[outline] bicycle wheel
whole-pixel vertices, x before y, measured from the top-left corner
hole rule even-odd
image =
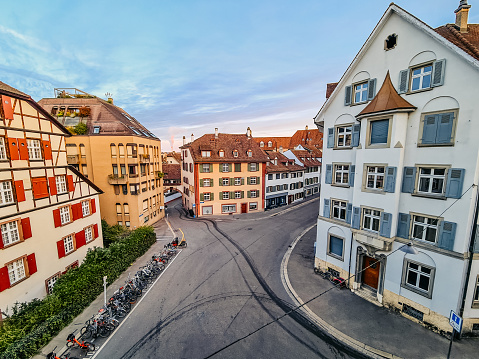
[[[92,334],[93,334],[92,329],[89,325],[82,327],[80,331],[81,337],[87,339],[91,338]]]
[[[99,326],[99,336],[105,338],[109,336],[110,335],[110,331],[108,327],[107,329],[107,325],[103,324],[102,326]]]
[[[84,348],[85,348],[89,351],[95,351],[96,348],[94,344],[89,342],[84,342]]]
[[[68,348],[72,348],[74,346],[74,342],[72,341],[67,341],[66,345]]]
[[[119,317],[117,318],[122,318],[126,316],[126,314],[127,314],[125,310],[121,308],[118,308],[116,312],[115,311],[115,316]]]

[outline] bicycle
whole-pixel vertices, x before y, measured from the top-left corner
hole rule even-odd
[[[314,270],[315,273],[319,275],[323,278],[331,281],[332,275],[330,271],[324,271],[319,267],[315,267]]]
[[[84,341],[82,340],[81,342],[75,337],[74,332],[70,334],[69,334],[67,338],[67,342],[66,345],[68,348],[77,347],[84,350],[90,351],[94,351],[96,348],[94,344],[89,342]]]
[[[47,359],[79,359],[75,357],[70,357],[68,354],[63,358],[57,356],[55,352],[56,346],[55,346],[52,351],[53,352],[48,353],[46,356]]]

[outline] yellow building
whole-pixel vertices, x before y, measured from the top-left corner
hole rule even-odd
[[[0,108],[0,312],[11,314],[14,302],[24,302],[43,297],[50,292],[54,284],[61,274],[71,268],[79,265],[90,247],[102,246],[99,200],[100,189],[76,170],[68,166],[65,141],[70,135],[68,131],[27,95],[5,84],[0,82],[1,103]]]
[[[266,168],[267,156],[251,136],[251,131],[248,127],[247,134],[221,134],[215,128],[215,134],[207,134],[188,144],[182,145],[182,181],[183,205],[197,216],[223,214],[246,213],[264,209],[264,181]]]
[[[63,124],[77,129],[79,123],[85,123],[87,131],[85,134],[78,134],[68,138],[66,146],[69,164],[75,167],[105,192],[100,199],[102,210],[102,217],[111,225],[118,224],[133,228],[144,225],[150,225],[164,216],[164,205],[162,175],[161,146],[160,140],[120,107],[115,106],[111,98],[107,101],[75,89],[56,89],[56,98],[44,98],[38,102],[41,106]]]

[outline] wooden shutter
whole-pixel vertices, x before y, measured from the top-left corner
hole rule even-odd
[[[28,274],[31,275],[37,272],[37,268],[35,254],[33,253],[29,255],[28,254],[27,258]]]
[[[29,155],[28,150],[27,140],[23,138],[19,138],[17,141],[18,143],[19,159],[22,160],[27,160],[29,159]]]
[[[56,242],[57,244],[58,258],[62,258],[65,257],[65,250],[64,243],[63,239],[61,240]]]
[[[228,171],[231,172],[232,172],[232,165],[230,162],[228,165]]]
[[[247,198],[251,198],[251,191],[247,191]]]
[[[10,288],[10,282],[9,277],[8,270],[7,266],[5,266],[0,268],[0,292],[1,292],[9,288]]]
[[[37,178],[32,178],[32,183],[33,195],[35,199],[39,199],[41,198],[48,197],[49,195],[47,182],[47,178],[45,177],[35,177]]]
[[[401,192],[405,193],[414,193],[416,178],[416,167],[404,167],[402,186]]]
[[[222,186],[223,185],[222,180],[224,179],[220,178],[219,179],[219,186]]]
[[[347,205],[346,216],[346,222],[349,224],[351,224],[352,211],[353,205],[352,207],[352,203],[348,203]]]
[[[210,200],[213,201],[214,199],[214,193],[210,193]]]
[[[243,200],[244,196],[244,191],[241,191],[241,197]]]
[[[204,180],[202,179],[199,180],[200,187],[203,187],[204,185]]]
[[[235,192],[234,191],[230,191],[229,194],[229,198],[230,200],[235,199],[236,199],[235,196]]]
[[[385,168],[386,175],[384,187],[384,192],[394,193],[395,189],[395,187],[397,168],[395,167],[389,167],[389,166]]]
[[[241,163],[235,163],[235,172],[241,172]]]
[[[9,151],[9,155],[11,160],[19,160],[20,156],[19,158],[18,142],[16,138],[8,138],[7,140]]]
[[[55,228],[61,226],[61,222],[60,211],[59,209],[54,209],[53,212],[54,224]]]
[[[229,185],[232,186],[234,185],[234,178],[229,178]]]
[[[94,232],[94,237],[95,239],[98,238],[99,234],[98,224],[94,224],[93,228]]]
[[[42,143],[44,158],[46,160],[52,160],[52,154],[51,145],[50,141],[46,140],[45,139]]]
[[[73,176],[71,175],[67,175],[66,178],[67,179],[68,191],[70,192],[74,191],[74,187]]]
[[[454,119],[454,115],[453,111],[448,113],[443,113],[438,115],[437,123],[436,144],[448,144],[452,142],[452,134]]]
[[[50,193],[51,195],[55,195],[57,194],[56,181],[55,177],[49,177],[48,180],[50,189]]]
[[[370,79],[368,83],[368,100],[373,100],[376,94],[376,83],[377,81],[375,77],[374,79]]]
[[[323,213],[323,217],[328,218],[330,218],[330,199],[326,199],[325,197],[324,202]]]
[[[384,212],[381,213],[380,228],[380,232],[379,234],[384,237],[390,238],[391,228],[392,218],[392,214]]]
[[[76,203],[71,205],[72,219],[72,221],[74,221],[80,218],[79,215],[79,210],[82,211],[81,207],[81,203]]]
[[[361,210],[360,207],[353,207],[353,211],[351,227],[355,229],[359,229],[360,227]]]
[[[203,165],[204,164],[200,164],[199,167],[199,172],[202,173],[204,172]]]
[[[257,185],[261,184],[261,180],[260,177],[256,177],[256,183]]]
[[[83,229],[82,231],[75,233],[75,245],[76,249],[77,249],[85,245],[86,243],[85,231]]]
[[[250,185],[250,177],[247,177],[247,184]]]
[[[355,165],[350,165],[349,170],[348,184],[350,187],[354,187],[355,173]]]
[[[462,192],[465,172],[465,169],[451,168],[448,172],[445,196],[451,198],[459,198],[462,196]]]
[[[242,177],[241,180],[241,185],[244,185],[244,177]]]
[[[399,212],[398,217],[397,236],[402,238],[409,239],[410,216],[409,214],[404,213],[400,213]]]
[[[25,193],[24,189],[23,180],[17,180],[19,181],[14,181],[15,190],[17,201],[18,202],[26,201],[25,200]]]
[[[352,86],[345,86],[345,94],[344,105],[347,106],[351,105],[352,91]]]
[[[332,164],[328,164],[326,165],[325,182],[327,184],[332,184]]]
[[[408,91],[409,83],[409,77],[410,77],[409,73],[409,69],[404,70],[400,71],[399,76],[399,89],[398,93],[400,94],[405,93]]]
[[[438,247],[448,250],[453,250],[456,230],[457,224],[452,222],[442,221],[440,224],[438,240]]]
[[[93,214],[96,213],[96,202],[94,198],[90,200],[91,209],[91,213]]]
[[[0,249],[3,249],[4,247],[3,239],[2,237],[1,228],[0,231]]]
[[[249,163],[248,162],[247,167],[248,171],[251,171],[251,164]]]
[[[436,142],[437,126],[438,128],[439,116],[437,115],[427,115],[424,117],[423,124],[423,130],[421,142],[423,144],[435,144]]]
[[[10,97],[5,95],[2,95],[2,102],[4,115],[5,119],[9,120],[13,120],[13,109],[12,102]]]
[[[352,127],[352,147],[358,147],[359,145],[360,139],[360,135],[361,125],[359,124],[354,124]]]
[[[444,83],[445,67],[446,59],[442,59],[434,62],[433,67],[433,75],[432,82],[431,86],[433,87],[442,86]]]
[[[334,148],[335,141],[334,136],[334,127],[330,128],[328,128],[328,134],[327,147],[330,148]]]
[[[29,217],[27,217],[21,219],[21,225],[22,229],[23,237],[24,240],[32,237],[32,234],[30,221]]]
[[[200,193],[200,201],[204,201],[204,193]]]

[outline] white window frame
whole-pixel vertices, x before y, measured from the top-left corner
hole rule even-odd
[[[18,225],[18,221],[14,220],[16,221],[12,221],[0,224],[2,239],[4,247],[21,241],[21,239]]]
[[[219,157],[224,157],[224,152],[225,151],[221,150],[219,152]]]
[[[229,186],[229,178],[222,178],[222,185],[225,186]]]
[[[223,192],[222,193],[222,199],[225,200],[229,200],[230,198],[229,193],[230,195],[229,191],[225,191]]]
[[[473,301],[472,306],[475,308],[479,307],[479,275],[477,275],[476,278],[475,288],[473,296]]]
[[[345,244],[345,238],[342,237],[334,234],[328,233],[327,251],[327,255],[331,257],[335,258],[342,261],[344,260]],[[342,240],[342,247],[341,256],[336,253],[331,252],[331,237],[334,237],[338,239]]]
[[[4,181],[0,182],[0,205],[5,205],[9,204],[14,203],[14,199],[12,186],[12,182],[10,181]]]
[[[236,204],[230,204],[228,205],[222,205],[222,213],[236,213]]]
[[[252,152],[253,151],[249,150],[248,149],[247,154],[248,157],[252,157]]]
[[[257,184],[257,180],[256,177],[250,177],[250,185],[255,185]]]
[[[89,226],[84,229],[86,243],[88,243],[94,240],[94,235],[93,226]]]
[[[252,190],[250,193],[250,198],[257,198],[258,196],[258,191],[256,190]]]
[[[212,180],[208,178],[204,178],[206,179],[203,179],[203,187],[211,187],[211,182]]]
[[[234,150],[233,153],[233,157],[236,157],[234,158],[238,157],[239,154],[237,150]]]
[[[346,201],[335,199],[331,199],[331,218],[339,220],[344,221],[346,220],[347,206],[348,202]],[[335,214],[336,212],[337,216]]]
[[[425,64],[421,66],[417,67],[411,68],[411,74],[410,91],[413,92],[419,91],[431,88],[432,84],[432,78],[433,64],[431,63],[429,64]],[[415,89],[413,89],[414,79],[419,79],[419,88]],[[429,86],[423,88],[424,84],[424,79],[428,76],[429,78]],[[418,70],[420,70],[419,74],[414,74],[414,72]],[[424,70],[429,67],[431,69],[427,71]]]
[[[335,147],[338,148],[351,148],[352,146],[352,133],[353,125],[344,125],[342,126],[337,126],[335,130],[336,131],[335,136]]]
[[[349,185],[349,177],[350,165],[348,164],[333,164],[333,183],[339,185]],[[340,176],[340,181],[337,181],[336,175],[339,174]]]
[[[202,151],[202,157],[207,158],[211,157],[211,151]]]
[[[204,201],[210,201],[211,199],[211,193],[208,192],[203,194],[204,196]]]
[[[418,262],[407,259],[405,258],[403,268],[403,276],[401,285],[405,288],[421,295],[431,298],[432,296],[435,272],[435,268]],[[424,289],[419,286],[421,277],[428,278],[428,290]],[[415,283],[410,283],[414,281],[412,277],[410,277],[413,272],[416,276]],[[424,271],[425,268],[428,271]],[[426,272],[429,271],[429,273]]]
[[[376,233],[379,233],[380,229],[381,216],[382,210],[374,208],[364,207],[362,208],[361,229]],[[378,230],[374,229],[375,225],[376,222],[377,224],[377,229]],[[366,220],[369,219],[369,221]]]
[[[57,194],[61,194],[69,192],[68,191],[66,177],[66,175],[57,175],[59,176],[55,176],[55,179]]]
[[[0,160],[5,160],[7,159],[6,152],[5,140],[4,137],[0,137]]]
[[[81,202],[82,208],[82,213],[84,217],[89,215],[91,214],[90,209],[90,201],[88,200]]]
[[[46,285],[47,293],[48,295],[52,294],[54,285],[60,276],[60,272],[58,272],[51,277],[46,280]]]
[[[30,161],[31,160],[37,160],[42,159],[41,150],[41,145],[40,140],[36,139],[27,139],[27,147]]]
[[[63,238],[63,240],[65,255],[66,255],[73,252],[75,250],[74,241],[74,234],[70,234]]]
[[[241,185],[241,177],[235,177],[235,180],[234,185],[236,186]]]
[[[412,225],[411,237],[416,240],[422,241],[428,243],[437,243],[438,238],[439,226],[440,221],[438,218],[424,215],[420,214],[412,214],[411,227]],[[435,232],[434,237],[434,241],[426,239],[430,230],[434,230]],[[416,227],[419,227],[418,233],[421,237],[415,235],[416,231]]]
[[[222,166],[222,172],[229,172],[229,163],[223,163]]]
[[[250,163],[250,171],[254,172],[258,171],[257,167],[257,163]]]
[[[258,208],[258,202],[250,202],[249,205],[249,210],[257,210]]]
[[[61,220],[61,225],[64,225],[71,222],[70,208],[69,206],[59,207],[60,218]]]
[[[366,165],[366,171],[365,188],[371,190],[384,190],[384,189],[386,166],[382,165]],[[370,177],[371,178],[373,182],[372,186],[369,185],[370,181]],[[377,184],[382,182],[382,186]],[[382,169],[382,172],[380,172],[380,169]]]
[[[447,174],[448,168],[446,167],[430,167],[418,166],[417,171],[418,175],[417,176],[416,193],[431,196],[444,196],[445,192],[447,178]],[[438,184],[437,183],[442,180],[442,187],[440,192],[432,192],[434,184]],[[421,191],[420,189],[422,180],[429,180],[428,187],[426,191]],[[441,175],[436,175],[434,172],[437,170],[443,170],[445,174]],[[430,170],[432,174],[426,174],[420,173],[424,170]]]
[[[364,82],[358,83],[353,86],[353,103],[356,104],[363,103],[368,101],[368,87],[370,82],[366,81]],[[359,100],[355,99],[358,94],[359,96]]]
[[[7,264],[7,267],[9,276],[10,284],[12,285],[22,280],[27,277],[25,267],[25,258],[23,257]]]
[[[203,172],[206,173],[210,173],[210,168],[211,168],[209,163],[204,163],[203,165],[202,163]]]
[[[235,191],[235,199],[241,199],[241,191]]]

